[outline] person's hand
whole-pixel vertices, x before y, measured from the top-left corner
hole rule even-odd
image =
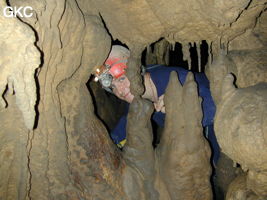
[[[164,98],[164,94],[162,95],[158,98],[158,101],[154,103],[154,106],[157,112],[159,112],[159,111],[163,113],[165,113],[165,105],[163,100]]]

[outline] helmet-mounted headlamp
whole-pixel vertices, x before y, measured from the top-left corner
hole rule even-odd
[[[127,67],[126,62],[128,61],[126,60],[121,60],[118,58],[114,58],[116,59],[109,59],[106,61],[104,65],[97,67],[94,74],[95,76],[95,81],[99,81],[104,88],[110,88],[113,78],[117,79],[118,78],[127,72],[125,70]]]
[[[109,88],[111,85],[113,78],[111,74],[109,72],[110,68],[104,65],[102,66],[100,66],[96,68],[95,72],[94,76],[95,75],[94,81],[99,81],[103,87]]]

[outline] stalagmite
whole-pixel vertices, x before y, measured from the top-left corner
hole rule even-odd
[[[224,79],[227,74],[231,72],[229,69],[230,66],[233,65],[233,64],[225,54],[224,51],[221,50],[219,54],[215,57],[213,63],[212,61],[212,65],[208,65],[206,68],[205,72],[210,82],[210,88],[213,99],[216,105],[221,101],[222,95],[222,84]]]
[[[126,172],[123,177],[125,191],[127,191],[126,195],[130,198],[137,197],[142,197],[142,191],[144,191],[144,199],[151,200],[157,200],[158,196],[157,192],[154,187],[155,173],[155,167],[154,152],[152,144],[152,128],[150,120],[151,115],[153,111],[153,107],[152,103],[146,100],[136,98],[131,105],[129,110],[127,127],[127,143],[124,149],[123,154],[125,160],[128,165]],[[133,188],[131,182],[129,185],[129,177],[132,174],[138,174],[138,176],[133,177],[134,183],[140,183]]]
[[[158,151],[159,158],[160,172],[172,200],[181,199],[200,199],[211,200],[212,196],[211,187],[209,182],[209,178],[211,174],[211,167],[209,163],[210,155],[210,148],[202,133],[201,122],[202,115],[200,103],[197,90],[197,86],[191,72],[188,73],[184,86],[182,87],[178,79],[176,72],[172,72],[170,76],[170,80],[165,94],[166,118],[164,130]]]

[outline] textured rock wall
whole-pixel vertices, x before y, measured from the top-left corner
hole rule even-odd
[[[260,17],[256,19],[253,27],[249,27],[242,35],[233,39],[229,44],[229,51],[223,50],[214,58],[214,62],[207,68],[207,73],[211,83],[211,91],[214,99],[217,105],[217,109],[215,121],[215,131],[221,148],[231,159],[240,164],[243,170],[247,172],[245,182],[238,184],[234,181],[229,187],[227,194],[226,199],[266,199],[266,178],[265,159],[267,156],[265,151],[266,147],[265,137],[266,133],[265,129],[265,113],[266,107],[265,103],[267,89],[265,85],[267,81],[266,40],[266,11],[259,14]],[[236,79],[223,88],[224,78],[228,73],[232,73]],[[233,83],[237,87],[243,89],[234,89]],[[259,163],[255,159],[263,161]],[[245,179],[237,179],[240,182]],[[231,92],[226,92],[228,90]]]
[[[262,83],[257,85],[242,89],[235,89],[229,85],[224,86],[230,91],[223,91],[223,100],[228,100],[219,105],[217,110],[216,120],[221,119],[220,123],[215,123],[217,132],[219,137],[218,138],[222,147],[223,151],[227,151],[227,155],[231,154],[231,157],[239,163],[243,163],[246,167],[258,169],[267,169],[266,162],[266,143],[265,138],[266,132],[262,128],[265,123],[266,109],[266,83]],[[221,132],[226,130],[221,128],[226,126],[226,124],[231,127],[230,131],[221,134]],[[225,136],[228,139],[220,139]],[[224,116],[221,115],[228,115],[228,119]],[[228,143],[230,139],[232,143]]]
[[[236,51],[232,51],[228,54],[233,63],[235,67],[237,72],[235,74],[237,78],[236,83],[239,88],[244,88],[255,85],[258,83],[267,81],[267,67],[266,48],[259,48],[261,49],[246,50]]]
[[[266,198],[266,167],[267,159],[266,127],[266,117],[267,106],[266,101],[267,87],[266,83],[260,83],[254,86],[241,89],[236,89],[233,85],[233,77],[229,75],[225,77],[222,93],[222,98],[219,104],[218,103],[215,120],[215,129],[217,138],[223,152],[230,157],[236,162],[240,164],[243,170],[248,172],[246,187],[262,198]]]
[[[230,184],[229,189],[227,193],[226,198],[228,200],[254,200],[259,199],[256,195],[251,192],[247,190],[246,183],[246,174],[243,174],[239,176]]]
[[[123,165],[120,154],[112,143],[104,126],[94,114],[93,104],[87,88],[86,83],[90,74],[90,70],[96,65],[100,65],[109,51],[106,47],[110,45],[110,40],[103,26],[100,22],[100,18],[93,16],[85,16],[86,33],[81,47],[85,56],[81,61],[83,63],[72,77],[63,81],[58,88],[62,110],[62,114],[66,120],[65,124],[68,141],[69,160],[72,177],[75,186],[79,191],[80,198],[89,199],[123,199],[123,193],[121,185],[121,168]],[[74,91],[71,96],[70,91]],[[96,58],[94,59],[87,59],[89,58]]]
[[[91,149],[83,159],[83,154],[88,149],[81,147],[89,138],[76,138],[72,140],[71,134],[62,111],[65,108],[64,99],[60,101],[59,94],[60,82],[64,86],[64,80],[68,80],[79,68],[83,68],[82,74],[76,76],[79,84],[78,88],[72,87],[67,91],[67,94],[79,95],[79,87],[84,95],[88,94],[85,84],[90,76],[90,70],[97,64],[101,64],[108,53],[109,40],[110,40],[102,26],[96,29],[101,22],[99,17],[89,16],[84,16],[75,1],[44,1],[40,2],[20,1],[10,1],[11,5],[15,6],[31,5],[35,12],[33,18],[23,19],[35,30],[37,43],[38,47],[42,53],[42,64],[38,76],[38,84],[40,89],[36,94],[33,90],[31,94],[39,96],[38,111],[40,114],[37,128],[28,136],[24,136],[28,139],[29,147],[29,159],[27,165],[29,169],[30,176],[29,180],[23,178],[19,181],[29,185],[27,189],[27,197],[33,199],[62,199],[71,198],[76,199],[83,195],[88,198],[97,194],[91,194],[92,190],[82,193],[88,186],[83,186],[83,180],[80,180],[80,173],[84,172],[88,177],[91,172],[94,181],[97,182],[103,173],[98,174],[85,168],[86,172],[80,169],[85,167],[81,164],[87,161],[94,152],[93,145],[89,145]],[[83,133],[96,133],[97,131],[92,129],[95,125],[85,123],[86,127],[90,126],[91,129],[86,131],[84,127],[80,126],[75,127],[75,132],[84,137]],[[97,54],[94,44],[99,40],[103,41],[103,50]],[[93,52],[90,60],[85,57],[87,62],[82,64],[83,57],[89,55],[88,51]],[[90,119],[89,113],[93,113],[92,104],[84,114]],[[88,100],[80,105],[82,109],[91,102]],[[6,199],[13,193],[6,193],[3,198]],[[78,158],[79,162],[77,167],[75,154]],[[93,144],[102,144],[92,140]],[[78,119],[82,119],[84,115],[80,115]],[[74,151],[73,144],[78,150]],[[87,179],[84,183],[91,183]],[[18,199],[25,199],[19,195]],[[101,127],[101,122],[96,123]],[[13,187],[11,182],[8,187]],[[69,124],[72,118],[68,119]],[[87,178],[83,173],[82,177]],[[88,95],[84,99],[89,99]],[[79,85],[84,83],[83,87]],[[102,128],[101,132],[106,129]],[[70,100],[72,96],[68,96]],[[77,96],[73,96],[78,100]],[[100,38],[95,37],[99,35]],[[101,154],[100,157],[105,155]]]
[[[16,99],[15,95],[10,94],[6,95],[6,100],[9,102],[9,106],[5,110],[0,112],[1,129],[0,132],[0,158],[1,162],[0,169],[0,199],[12,200],[15,199],[23,199],[27,196],[27,192],[30,186],[29,181],[30,175],[28,166],[29,158],[28,150],[29,150],[28,136],[30,132],[25,125],[22,114],[18,109],[16,103]]]

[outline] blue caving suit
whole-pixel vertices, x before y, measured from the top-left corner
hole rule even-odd
[[[213,162],[217,162],[220,153],[219,146],[217,142],[213,127],[213,121],[215,113],[216,108],[211,95],[209,86],[209,82],[207,78],[204,73],[194,73],[195,79],[198,85],[198,90],[199,94],[202,98],[202,105],[203,114],[202,125],[205,131],[205,135],[211,145],[213,153],[212,156]],[[169,76],[172,71],[176,71],[180,82],[183,85],[186,79],[187,74],[189,71],[185,69],[178,67],[168,67],[160,65],[150,65],[146,68],[146,72],[149,72],[152,80],[156,86],[157,90],[158,97],[164,94],[169,81]],[[111,133],[111,137],[116,144],[120,144],[122,141],[126,141],[126,131],[127,115],[121,117],[118,123]],[[164,127],[165,113],[159,112],[154,112],[152,115],[152,119],[156,122],[159,127]]]

